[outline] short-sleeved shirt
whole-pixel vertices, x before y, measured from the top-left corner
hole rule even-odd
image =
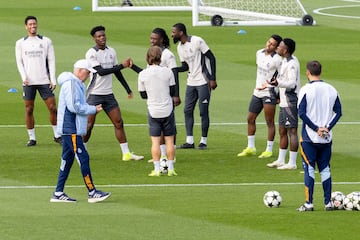
[[[187,62],[189,69],[187,81],[187,85],[192,86],[200,86],[206,84],[208,80],[204,74],[202,69],[206,67],[206,61],[204,60],[205,56],[204,54],[209,50],[209,48],[205,41],[201,38],[197,36],[189,36],[187,42],[183,43],[179,43],[177,47],[178,54],[181,62]]]
[[[170,69],[176,68],[177,66],[175,55],[167,48],[163,48],[162,50],[161,61],[160,66],[166,67]]]
[[[175,82],[173,73],[170,69],[166,67],[162,67],[158,65],[151,65],[139,73],[138,80],[138,88],[139,92],[146,91],[147,95],[147,99],[148,111],[152,118],[163,118],[169,116],[173,110],[173,101],[170,95],[170,86],[174,86]]]
[[[117,56],[116,51],[112,48],[108,46],[103,50],[95,47],[88,50],[86,54],[86,59],[90,62],[92,67],[100,66],[105,69],[109,68],[113,68],[114,66],[118,64]],[[107,95],[113,93],[112,86],[112,74],[106,74],[108,75],[101,76],[97,73],[91,73],[90,78],[91,80],[89,84],[88,90],[88,94],[101,95]],[[95,78],[94,75],[95,74]]]

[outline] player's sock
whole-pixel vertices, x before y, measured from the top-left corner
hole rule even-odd
[[[206,145],[207,143],[207,137],[201,137],[200,143],[202,143]]]
[[[162,158],[162,156],[166,156],[166,145],[165,144],[161,144],[160,146],[161,156]]]
[[[266,150],[268,152],[272,152],[274,141],[267,141],[267,145]]]
[[[128,145],[128,143],[126,142],[124,143],[120,143],[120,146],[123,154],[125,154],[129,152],[130,152]]]
[[[30,129],[26,130],[28,131],[29,139],[32,140],[36,140],[35,129],[33,128],[34,129]]]
[[[193,136],[187,136],[186,139],[186,143],[193,144],[194,144],[194,140]]]
[[[279,153],[278,160],[280,164],[284,164],[285,162],[286,155],[287,151],[287,149],[279,149]]]
[[[160,161],[153,161],[154,167],[154,171],[159,172],[160,170]]]
[[[54,195],[57,196],[57,197],[62,195],[64,193],[62,192],[54,192]]]
[[[255,148],[255,135],[249,135],[248,138],[248,148]]]
[[[173,170],[174,168],[174,160],[167,160],[168,168],[169,170]]]
[[[291,151],[289,153],[289,165],[296,166],[296,164],[297,152]]]

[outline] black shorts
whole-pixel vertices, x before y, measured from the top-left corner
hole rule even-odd
[[[298,126],[298,110],[295,104],[291,107],[280,107],[279,116],[279,124],[280,126],[284,126],[286,128],[297,128]]]
[[[152,118],[149,113],[148,115],[149,133],[150,136],[156,137],[161,136],[161,132],[165,136],[172,136],[176,135],[176,127],[174,114],[173,110],[170,115],[168,117],[162,118]]]
[[[45,84],[43,85],[35,85],[23,86],[23,99],[26,100],[35,100],[36,95],[36,91],[38,91],[42,99],[45,100],[51,97],[53,97],[55,96],[53,92],[50,88],[50,84]]]
[[[90,94],[87,99],[87,103],[90,105],[94,105],[95,106],[101,104],[102,104],[102,107],[105,112],[108,113],[112,110],[117,107],[119,107],[118,103],[115,97],[114,98],[114,94],[102,95],[94,95]]]
[[[262,110],[264,105],[267,104],[276,105],[276,98],[274,94],[270,94],[272,95],[269,97],[267,97],[259,98],[253,95],[250,102],[248,111],[254,113],[259,114]]]

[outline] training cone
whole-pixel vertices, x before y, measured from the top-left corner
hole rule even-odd
[[[15,88],[11,88],[7,91],[10,93],[15,93],[19,91]]]
[[[236,33],[241,34],[246,34],[246,31],[241,29],[242,30],[240,30]]]
[[[81,9],[81,7],[80,6],[76,6],[72,9],[76,11],[82,10]]]

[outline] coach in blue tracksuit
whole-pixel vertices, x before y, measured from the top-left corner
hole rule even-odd
[[[335,88],[321,79],[322,65],[317,61],[311,61],[307,63],[306,74],[308,78],[309,82],[300,89],[298,101],[298,113],[303,122],[300,143],[304,176],[306,202],[296,210],[301,211],[314,211],[313,203],[313,199],[315,176],[315,164],[318,167],[324,192],[324,203],[326,212],[335,209],[330,201],[332,188],[332,181],[331,177],[330,164],[332,149],[332,128],[336,125],[342,114],[342,107],[338,93]]]
[[[57,119],[58,123],[57,128],[58,133],[62,135],[62,155],[59,175],[56,190],[49,202],[76,202],[76,199],[71,198],[65,194],[63,190],[75,157],[76,157],[79,163],[84,182],[88,190],[88,202],[91,203],[102,201],[109,197],[110,193],[100,191],[95,189],[91,174],[89,162],[89,155],[83,143],[82,136],[86,134],[87,124],[87,116],[90,114],[94,114],[102,110],[102,105],[93,106],[86,103],[86,88],[84,83],[89,76],[90,72],[96,72],[86,60],[82,59],[77,61],[74,65],[74,73],[64,72],[59,75],[58,82],[61,87],[59,98],[59,103]]]

